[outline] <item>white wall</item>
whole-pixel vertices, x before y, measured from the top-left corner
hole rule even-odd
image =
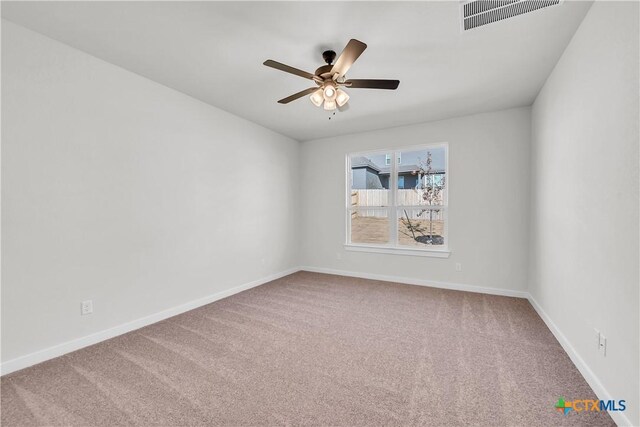
[[[640,359],[639,346],[639,288],[638,140],[639,95],[638,78],[638,2],[595,2],[535,102],[532,113],[532,236],[530,293],[563,334],[613,398],[626,399],[630,406],[625,414],[636,425],[640,425],[638,384]],[[597,328],[608,338],[606,358],[598,354],[593,328]]]
[[[2,32],[2,362],[80,337],[297,266],[296,245],[299,143],[4,20]],[[93,299],[95,314],[80,317],[80,301]]]
[[[639,425],[638,260],[638,3],[595,3],[533,106],[365,133],[299,143],[8,22],[2,21],[2,362],[99,331],[300,265],[319,268],[530,293],[612,396],[632,403],[626,416]],[[445,141],[449,143],[450,188],[449,239],[452,255],[447,259],[352,252],[344,251],[345,157],[346,153]],[[595,350],[594,326],[609,338],[606,359]],[[93,299],[96,313],[80,317],[80,300]],[[488,185],[501,197],[486,197]],[[455,272],[455,262],[463,263],[463,272]]]
[[[528,258],[530,109],[525,107],[423,124],[306,142],[302,143],[303,221],[302,243],[303,265],[319,268],[467,285],[525,292]],[[449,244],[452,254],[448,259],[344,251],[345,231],[345,155],[352,152],[417,145],[438,142],[449,142]],[[463,271],[455,272],[455,262],[462,263]]]

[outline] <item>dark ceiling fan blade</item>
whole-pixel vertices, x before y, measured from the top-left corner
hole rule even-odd
[[[351,39],[346,46],[336,61],[331,71],[332,73],[336,73],[340,76],[344,76],[353,64],[368,46],[364,43],[355,39]]]
[[[395,90],[399,85],[399,80],[389,80],[367,79],[351,79],[345,81],[345,86],[349,88],[361,88],[378,89],[382,89]]]
[[[278,103],[285,104],[286,104],[297,99],[310,94],[318,90],[320,88],[316,87],[312,87],[299,92],[278,101]]]
[[[316,77],[312,74],[304,71],[272,60],[266,60],[263,65],[273,68],[305,78],[313,80]]]

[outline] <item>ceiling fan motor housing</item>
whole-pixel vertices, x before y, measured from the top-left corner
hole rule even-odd
[[[315,72],[315,75],[323,78],[323,79],[331,77],[331,71],[333,67],[333,63],[336,57],[336,52],[332,50],[325,50],[322,54],[324,61],[328,64],[318,68]]]
[[[320,67],[315,71],[315,75],[320,77],[327,78],[331,77],[331,71],[333,67],[333,65],[325,65]]]

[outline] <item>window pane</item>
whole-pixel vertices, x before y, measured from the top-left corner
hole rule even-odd
[[[441,206],[445,204],[446,198],[446,169],[446,152],[444,147],[432,147],[427,149],[400,152],[400,158],[401,162],[398,167],[398,184],[397,205],[402,206],[416,206],[420,205],[431,206]]]
[[[443,209],[400,209],[398,212],[398,241],[401,246],[428,247],[427,246],[444,246],[445,213]]]
[[[351,211],[350,215],[351,221],[351,243],[364,243],[385,244],[389,242],[389,222],[388,211],[384,210],[371,210]]]
[[[391,158],[392,153],[371,155],[354,155],[350,157],[351,169],[351,207],[385,206],[389,206],[389,194],[390,166],[386,165],[387,158]]]

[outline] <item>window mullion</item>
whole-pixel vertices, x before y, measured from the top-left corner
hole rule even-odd
[[[350,156],[346,156],[345,163],[346,161],[346,178],[345,182],[346,186],[345,211],[346,212],[345,221],[346,243],[349,244],[351,243],[351,214],[352,202],[353,172],[351,166],[351,160]]]
[[[398,239],[397,196],[397,190],[398,186],[397,181],[397,167],[398,151],[393,151],[392,156],[390,175],[390,206],[389,219],[390,244],[394,246],[398,246]]]

